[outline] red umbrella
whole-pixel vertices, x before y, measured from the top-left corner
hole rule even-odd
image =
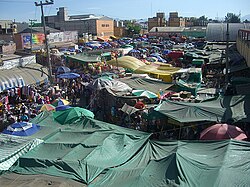
[[[138,109],[142,109],[146,106],[145,105],[143,102],[139,101],[135,104],[135,106],[134,107]]]
[[[229,139],[242,140],[247,139],[247,137],[246,135],[239,127],[231,125],[225,124],[216,124],[207,128],[201,132],[200,139],[203,140],[218,140]]]

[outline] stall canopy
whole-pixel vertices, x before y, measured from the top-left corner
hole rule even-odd
[[[236,186],[250,183],[250,168],[250,142],[232,140],[218,141],[156,141],[150,140],[150,134],[125,128],[89,118],[77,123],[61,125],[58,122],[54,121],[51,113],[46,111],[38,115],[32,122],[41,125],[44,132],[43,138],[44,142],[33,149],[25,150],[26,154],[16,154],[18,159],[17,162],[8,162],[12,155],[22,149],[16,142],[11,145],[14,147],[7,152],[0,153],[0,155],[9,153],[11,155],[5,155],[4,159],[0,159],[0,164],[5,161],[13,165],[8,172],[14,172],[22,175],[14,180],[21,180],[24,174],[29,175],[43,174],[73,179],[81,182],[91,187],[107,186],[111,187],[115,187],[119,186],[124,187],[135,186],[142,187],[146,186],[150,187],[159,186],[202,186],[206,187],[217,186]],[[6,149],[10,146],[2,146]],[[54,130],[49,132],[49,128]],[[9,137],[6,141],[10,141]],[[0,145],[5,144],[5,141]]]
[[[101,56],[99,55],[87,55],[83,53],[79,53],[81,54],[74,55],[70,55],[66,57],[67,59],[67,61],[79,62],[84,63],[94,63],[101,62]]]
[[[230,123],[235,122],[250,122],[250,110],[248,106],[250,105],[250,95],[238,95],[234,96],[222,96],[215,100],[202,102],[203,103],[195,103],[179,102],[167,100],[163,101],[154,111],[159,112],[162,114],[179,122],[183,123],[203,121],[224,122]]]
[[[10,70],[0,70],[0,92],[4,91],[5,90],[17,87],[20,87],[34,84],[38,85],[44,83],[48,81],[48,69],[39,64],[33,63],[34,64],[29,64],[23,67],[14,68]]]
[[[214,102],[194,103],[178,102],[167,100],[154,109],[157,111],[173,119],[182,123],[194,122],[203,121],[215,121],[213,122],[221,121],[223,117],[226,110],[226,109],[221,107],[219,103],[217,104]]]
[[[131,77],[127,77],[119,79],[120,81],[125,83],[129,86],[134,89],[143,89],[148,90],[152,92],[156,93],[161,90],[166,90],[170,89],[173,85],[174,84],[167,83],[162,81],[149,78]]]

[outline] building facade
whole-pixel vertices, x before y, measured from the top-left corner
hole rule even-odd
[[[186,22],[185,20],[187,19],[178,16],[178,12],[170,12],[169,15],[168,26],[171,27],[185,27],[185,22]]]
[[[78,35],[82,35],[86,33],[91,34],[94,36],[102,37],[106,37],[113,36],[114,34],[114,23],[113,19],[110,18],[105,16],[96,16],[92,14],[84,15],[79,15],[69,16],[65,7],[60,7],[57,13],[57,15],[49,16],[45,16],[45,22],[47,26],[63,31],[78,31]]]
[[[148,28],[149,32],[153,27],[165,27],[166,25],[165,13],[158,13],[157,12],[156,17],[150,18],[148,18]]]
[[[45,47],[45,42],[44,44],[45,39],[42,27],[33,27],[31,31],[31,29],[31,28],[26,29],[19,33],[15,35],[15,40],[17,47],[17,49],[30,49],[32,43],[32,46],[33,50],[46,48]],[[78,32],[76,31],[66,31],[62,32],[58,30],[47,27],[46,26],[46,31],[50,33],[47,35],[48,41],[50,48],[52,48],[56,46],[63,46],[69,44],[78,43]],[[32,31],[32,41],[31,38],[31,33]]]

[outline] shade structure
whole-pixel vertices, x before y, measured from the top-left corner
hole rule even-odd
[[[54,120],[55,120],[61,124],[70,124],[76,121],[77,121],[83,117],[95,118],[94,117],[94,113],[86,109],[78,107],[72,107],[65,110],[59,111],[54,112],[53,115]]]
[[[60,105],[56,107],[55,110],[57,111],[61,111],[71,108],[71,106],[67,105]]]
[[[55,106],[54,106],[51,104],[45,104],[41,105],[40,111],[51,111],[55,110]]]
[[[56,77],[61,78],[70,79],[74,79],[80,77],[80,75],[76,73],[64,73],[59,75]]]
[[[65,66],[61,66],[57,68],[57,73],[59,74],[63,73],[67,73],[71,71],[70,68],[69,68]]]
[[[154,93],[150,91],[146,90],[133,90],[132,93],[133,95],[140,96],[144,96],[148,98],[157,98],[158,97],[157,94]]]
[[[52,105],[56,107],[62,105],[69,105],[70,103],[70,102],[64,99],[60,98],[57,99],[52,102]]]
[[[29,136],[37,132],[40,128],[38,125],[27,122],[16,122],[18,123],[14,123],[10,125],[5,129],[3,131],[4,134],[8,134],[18,136]]]
[[[245,133],[238,127],[233,125],[223,124],[215,124],[202,131],[200,137],[201,140],[220,140],[229,139],[242,140],[247,139],[247,137]]]

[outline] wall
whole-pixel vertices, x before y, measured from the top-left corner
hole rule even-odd
[[[14,43],[8,43],[8,44],[0,46],[0,53],[5,54],[14,54],[16,50],[16,44]]]
[[[51,44],[67,42],[77,43],[78,41],[78,32],[76,31],[66,31],[62,32],[50,33],[48,36],[49,44]],[[15,37],[18,48],[19,49],[30,48],[30,44],[31,38],[30,33],[24,33],[22,34],[17,34]],[[33,34],[32,35],[32,41],[33,49],[36,48],[42,48],[44,45],[44,34],[42,33],[35,33]]]
[[[114,21],[112,20],[105,20],[99,19],[101,20],[96,20],[96,35],[101,37],[106,36],[113,36],[114,34]]]

